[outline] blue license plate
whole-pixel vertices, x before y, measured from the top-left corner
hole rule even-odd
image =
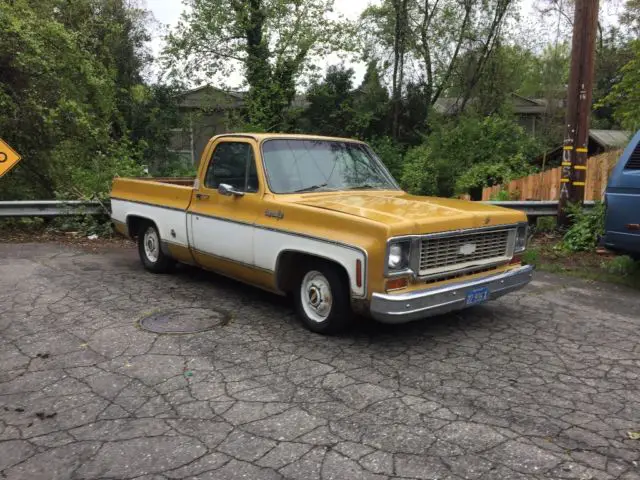
[[[477,288],[467,292],[466,299],[466,305],[473,305],[485,302],[489,299],[489,291],[488,287],[480,287],[482,288]]]

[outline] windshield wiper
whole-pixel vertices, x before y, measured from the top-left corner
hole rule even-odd
[[[353,186],[355,187],[350,187],[349,190],[368,189],[376,189],[380,188],[379,186],[368,184],[362,184],[364,185]]]
[[[295,190],[291,193],[297,193],[308,192],[318,190],[322,188],[327,186],[327,182],[322,184],[314,185],[297,190]]]

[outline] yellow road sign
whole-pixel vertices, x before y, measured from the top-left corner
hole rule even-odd
[[[21,156],[7,144],[4,140],[0,139],[0,177],[1,177],[14,167],[21,159]]]

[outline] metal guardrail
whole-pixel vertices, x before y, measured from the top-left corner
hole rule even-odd
[[[558,201],[486,201],[482,203],[514,209],[522,211],[529,217],[552,216],[557,216]],[[584,201],[584,208],[594,208],[595,202],[593,201]]]
[[[45,217],[91,215],[98,215],[106,213],[99,201],[59,201],[55,200],[37,201],[0,201],[0,217]],[[482,203],[514,209],[522,211],[532,218],[543,216],[557,216],[558,201],[487,201]],[[585,201],[584,208],[593,208],[594,201]]]
[[[28,200],[26,201],[0,201],[0,217],[48,217],[67,216],[90,215],[95,215],[106,214],[100,202],[95,201],[84,201],[72,200],[68,201],[48,200]]]

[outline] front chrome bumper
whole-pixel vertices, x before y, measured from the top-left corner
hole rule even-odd
[[[502,273],[450,284],[439,287],[434,287],[402,294],[387,294],[373,293],[370,305],[370,312],[373,318],[384,323],[404,323],[460,309],[466,308],[466,296],[469,291],[479,287],[487,287],[489,291],[489,299],[494,299],[523,287],[531,281],[533,272],[533,266],[522,266]]]

